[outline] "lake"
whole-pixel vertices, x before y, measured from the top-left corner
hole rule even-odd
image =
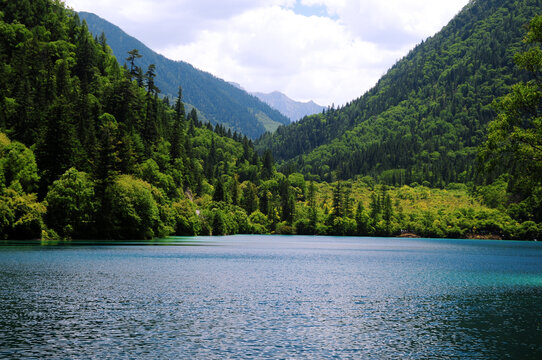
[[[389,358],[425,359],[430,358],[493,359],[509,358],[542,359],[542,244],[533,242],[283,236],[230,236],[218,237],[174,238],[151,242],[101,243],[77,243],[66,246],[49,246],[0,243],[0,358],[55,358],[152,359],[293,358],[297,359],[340,358],[384,359]]]

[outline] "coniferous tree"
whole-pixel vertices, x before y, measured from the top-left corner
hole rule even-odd
[[[145,79],[147,88],[147,92],[152,95],[159,93],[161,91],[156,87],[155,83],[156,71],[156,65],[154,64],[150,64],[146,73],[145,74]]]
[[[381,205],[379,196],[374,192],[371,195],[371,200],[369,205],[370,209],[370,215],[371,221],[376,222],[374,223],[378,222],[382,209],[381,210]]]
[[[267,216],[269,215],[271,207],[271,203],[270,194],[268,190],[264,188],[263,188],[261,192],[259,204],[259,208],[262,213]]]
[[[120,173],[119,168],[121,164],[121,160],[119,157],[119,146],[121,143],[119,139],[119,128],[116,119],[110,114],[105,113],[99,118],[100,123],[98,141],[98,146],[95,163],[94,164],[94,177],[97,184],[98,191],[97,192],[103,201],[104,189],[111,184],[119,173]]]
[[[213,135],[211,139],[211,146],[209,152],[209,153],[205,162],[205,176],[209,179],[213,179],[215,175],[215,168],[217,161],[216,147],[214,135]]]
[[[293,221],[295,212],[295,200],[294,195],[291,188],[289,180],[287,178],[280,181],[279,187],[280,195],[280,203],[282,211],[281,214],[281,219],[292,225]]]
[[[236,173],[236,175],[234,175],[233,180],[231,186],[231,200],[233,205],[239,205],[239,199],[240,195],[239,190],[240,192],[239,185],[240,187],[239,181],[239,177]]]
[[[264,153],[263,159],[262,178],[263,179],[270,179],[273,173],[273,160],[271,152],[267,149]]]
[[[184,105],[182,101],[182,88],[179,86],[178,96],[176,100],[175,107],[175,117],[170,140],[171,146],[171,151],[170,153],[172,161],[183,156],[184,149],[185,115],[185,110]]]
[[[223,182],[219,179],[217,179],[215,186],[215,190],[213,196],[213,201],[226,201],[226,195]]]
[[[359,201],[357,207],[355,217],[356,222],[357,226],[357,234],[360,235],[369,235],[369,229],[370,223],[369,218],[361,201]]]
[[[125,59],[129,62],[130,66],[129,73],[130,74],[132,78],[137,77],[138,77],[138,73],[141,69],[135,65],[136,58],[137,60],[143,56],[140,54],[138,49],[134,49],[130,51],[128,51],[129,56]]]
[[[342,182],[338,181],[335,188],[333,192],[333,202],[331,216],[332,214],[332,219],[339,217],[343,217],[344,215],[344,199],[342,186]]]
[[[316,193],[316,188],[314,183],[315,182],[311,180],[309,186],[308,193],[309,215],[309,226],[311,233],[315,233],[316,232],[317,220],[317,213],[315,193]]]
[[[382,218],[385,222],[387,228],[389,228],[392,219],[393,213],[393,207],[391,199],[389,193],[386,192],[384,196],[384,200],[382,204]]]
[[[38,166],[41,170],[41,178],[40,193],[43,197],[47,191],[47,186],[57,179],[68,169],[76,164],[80,145],[76,137],[73,125],[69,122],[69,106],[61,100],[57,100],[51,107],[47,119],[47,124],[41,137],[38,141],[36,148],[36,153]]]
[[[258,203],[258,198],[256,188],[254,184],[250,182],[246,182],[242,192],[241,205],[245,210],[247,214],[251,214],[258,209],[259,204]]]

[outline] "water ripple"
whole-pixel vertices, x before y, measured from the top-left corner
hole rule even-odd
[[[129,359],[146,358],[249,359],[282,358],[392,359],[465,358],[479,359],[512,358],[542,358],[542,248],[537,245],[510,243],[379,239],[260,237],[231,237],[212,240],[214,246],[136,246],[0,247],[0,358],[51,358]],[[198,245],[205,243],[200,237]]]

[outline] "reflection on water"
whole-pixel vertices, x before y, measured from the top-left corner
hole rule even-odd
[[[54,246],[12,244],[0,247],[0,358],[199,358],[203,359],[224,358],[471,358],[482,359],[511,358],[542,359],[542,245],[534,243],[481,241],[261,236],[235,236],[212,238],[176,238],[153,242],[101,243],[76,243]]]

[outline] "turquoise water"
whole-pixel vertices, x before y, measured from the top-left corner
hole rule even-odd
[[[138,358],[152,359],[293,358],[297,359],[342,358],[384,359],[390,358],[542,359],[542,244],[529,242],[278,236],[232,236],[228,237],[174,238],[156,242],[79,243],[63,246],[0,244],[0,358],[70,359],[75,358],[133,359]]]

